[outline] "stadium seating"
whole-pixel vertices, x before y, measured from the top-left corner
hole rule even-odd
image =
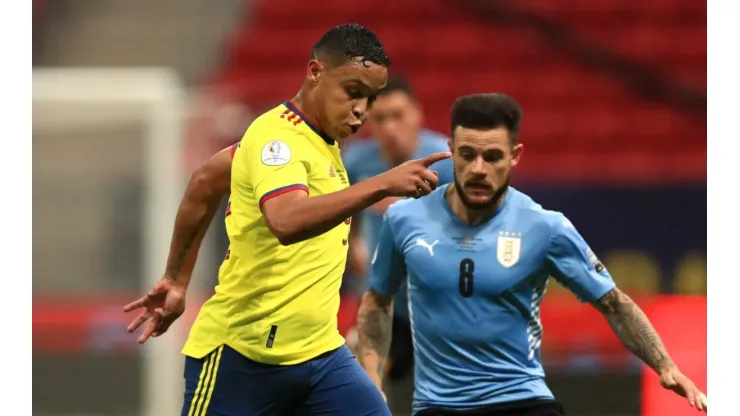
[[[230,40],[225,66],[215,80],[258,111],[292,96],[299,87],[308,52],[327,27],[352,20],[374,29],[383,40],[393,63],[392,71],[406,74],[416,86],[425,109],[428,127],[444,132],[449,132],[449,108],[457,95],[486,91],[504,92],[516,98],[525,109],[522,138],[528,145],[527,162],[520,171],[520,177],[565,180],[586,175],[594,180],[667,180],[703,177],[706,169],[706,142],[705,121],[664,103],[650,101],[634,93],[616,77],[584,67],[570,55],[556,49],[533,28],[499,25],[479,19],[463,2],[428,0],[353,2],[326,0],[320,8],[309,2],[288,0],[256,3],[250,25],[239,30]],[[579,34],[637,62],[654,66],[672,77],[704,90],[706,78],[703,7],[689,0],[648,0],[632,6],[617,0],[570,0],[564,1],[528,0],[516,3],[523,11],[570,25]],[[634,161],[634,166],[625,166],[625,160]]]
[[[618,53],[660,69],[667,75],[691,84],[697,88],[706,89],[706,3],[689,0],[653,0],[638,2],[627,2],[616,0],[566,0],[555,2],[544,0],[523,0],[516,3],[521,9],[540,14],[566,24],[580,34],[587,37],[597,44],[608,47]]]

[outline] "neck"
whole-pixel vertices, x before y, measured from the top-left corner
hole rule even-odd
[[[479,209],[471,208],[464,204],[454,185],[452,186],[448,186],[445,196],[453,213],[463,221],[471,225],[476,225],[492,217],[501,207],[505,199],[508,192],[508,189],[501,194],[494,203],[484,208]]]
[[[295,107],[299,110],[306,116],[309,118],[309,122],[322,131],[325,131],[324,127],[318,115],[314,101],[310,94],[304,86],[298,92],[295,97],[291,100]]]

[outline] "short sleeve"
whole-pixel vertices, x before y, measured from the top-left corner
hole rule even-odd
[[[299,190],[308,193],[308,164],[294,140],[287,139],[275,139],[268,141],[256,141],[247,145],[242,144],[234,159],[234,163],[242,163],[247,168],[248,182],[252,184],[255,199],[259,201],[260,209],[267,200],[289,192]]]
[[[614,281],[604,266],[569,220],[561,215],[552,227],[549,247],[547,256],[551,275],[572,292],[583,302],[592,302],[602,297],[609,291],[615,287]]]
[[[406,271],[403,256],[397,246],[395,240],[393,233],[392,226],[388,213],[386,213],[383,218],[377,247],[376,247],[371,261],[372,269],[370,280],[370,287],[375,291],[385,296],[395,295],[403,282]]]

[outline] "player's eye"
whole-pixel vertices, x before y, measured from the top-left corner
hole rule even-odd
[[[363,94],[358,90],[354,89],[349,89],[348,88],[347,93],[350,99],[359,99],[363,98]]]
[[[460,152],[460,154],[462,158],[468,161],[472,160],[475,158],[475,154],[471,152],[467,151],[462,151],[464,152]]]
[[[483,156],[484,160],[489,163],[495,163],[503,159],[504,159],[504,154],[502,151],[498,150],[492,150],[494,151],[489,151],[484,153]]]

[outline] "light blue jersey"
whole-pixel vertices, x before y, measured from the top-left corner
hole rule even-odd
[[[352,144],[343,153],[343,160],[351,183],[353,184],[385,172],[392,168],[382,156],[380,146],[376,140],[369,140]],[[369,250],[373,251],[377,244],[383,217],[385,210],[381,210],[376,207],[371,207],[363,211],[361,221],[361,234]],[[448,138],[442,135],[429,130],[422,130],[419,135],[419,142],[416,152],[412,155],[411,159],[419,159],[434,153],[449,151]],[[452,183],[454,178],[452,164],[449,158],[431,165],[430,169],[438,172],[439,185]],[[409,316],[405,299],[396,303],[395,308],[395,315],[403,318]],[[401,287],[400,291],[405,291],[405,287]]]
[[[415,355],[415,389],[413,403],[414,413],[427,408],[470,409],[526,399],[552,399],[540,361],[540,347],[543,331],[540,319],[540,305],[546,290],[548,276],[554,277],[583,301],[596,301],[614,287],[612,278],[568,219],[561,213],[546,210],[523,193],[510,188],[500,209],[492,218],[481,224],[470,226],[453,214],[444,196],[447,187],[441,187],[425,198],[400,201],[390,206],[384,219],[377,249],[373,256],[372,289],[384,295],[393,295],[408,278],[409,308]]]

